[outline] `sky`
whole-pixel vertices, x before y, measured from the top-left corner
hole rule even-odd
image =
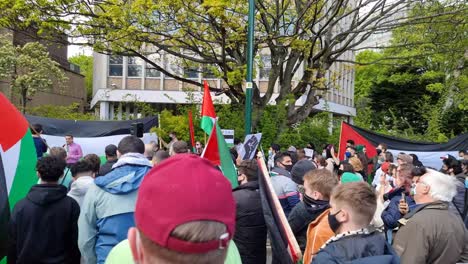
[[[80,55],[82,54],[91,56],[92,54],[92,49],[88,47],[79,46],[75,45],[69,45],[68,48],[68,58],[69,58],[76,55]]]

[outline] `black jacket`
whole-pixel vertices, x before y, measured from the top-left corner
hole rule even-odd
[[[288,217],[288,221],[293,232],[300,247],[302,252],[304,253],[307,242],[307,233],[308,225],[313,221],[329,207],[328,202],[321,204],[316,204],[308,206],[302,201],[296,205],[291,212]]]
[[[330,263],[366,263],[391,264],[395,264],[400,263],[399,257],[398,257],[393,249],[386,241],[383,233],[375,231],[375,232],[366,235],[364,234],[354,235],[341,238],[336,241],[331,242],[318,252],[316,256],[314,257],[312,262],[313,264]]]
[[[236,228],[234,238],[234,240],[241,256],[242,262],[244,264],[261,264],[266,262],[266,244],[267,230],[263,214],[258,181],[253,181],[242,185],[233,190],[233,195],[235,199],[237,208],[236,219]]]
[[[99,171],[98,176],[103,176],[105,175],[112,170],[112,166],[117,162],[117,158],[116,160],[110,161],[108,161],[102,165],[100,167]]]
[[[80,254],[77,243],[78,237],[78,228],[77,223],[80,211],[79,204],[72,198],[67,196],[67,190],[65,186],[54,184],[39,184],[33,186],[25,199],[20,200],[16,205],[13,210],[9,228],[10,244],[8,256],[8,263],[23,263],[27,264],[32,263],[80,263]]]

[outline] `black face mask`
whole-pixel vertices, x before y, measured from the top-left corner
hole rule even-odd
[[[281,163],[285,168],[287,171],[291,172],[293,165],[286,165],[282,163]]]
[[[316,200],[312,198],[306,194],[304,192],[303,197],[303,201],[305,205],[309,207],[316,208],[320,207],[327,206],[329,202],[327,201],[320,200]]]
[[[336,219],[336,215],[342,210],[340,210],[334,214],[331,214],[331,212],[329,212],[328,217],[328,222],[330,227],[332,231],[336,234],[337,231],[341,225],[341,223]]]
[[[376,149],[377,155],[379,155],[383,152],[382,151],[381,149]]]

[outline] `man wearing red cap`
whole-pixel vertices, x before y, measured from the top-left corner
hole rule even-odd
[[[139,189],[135,212],[135,219],[136,227],[129,228],[128,239],[135,263],[223,263],[227,254],[227,249],[234,235],[236,212],[236,205],[232,194],[230,182],[207,161],[195,155],[181,154],[170,158],[151,170],[145,177]]]

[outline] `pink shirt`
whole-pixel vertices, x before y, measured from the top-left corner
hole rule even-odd
[[[75,143],[73,143],[69,145],[65,145],[65,149],[67,152],[67,158],[66,160],[67,164],[73,164],[77,162],[83,156],[81,146]]]

